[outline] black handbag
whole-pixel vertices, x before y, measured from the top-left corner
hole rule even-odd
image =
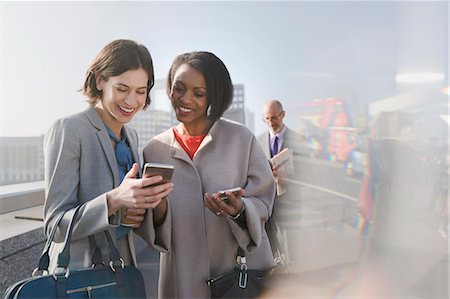
[[[78,206],[74,212],[66,234],[63,247],[58,256],[56,273],[43,275],[44,271],[48,272],[49,262],[49,250],[57,228],[61,220],[64,213],[59,216],[52,230],[39,260],[38,266],[33,272],[32,277],[20,281],[9,287],[6,291],[4,297],[6,299],[18,298],[22,299],[29,298],[146,298],[144,281],[141,273],[137,268],[130,266],[124,266],[124,262],[120,257],[119,253],[113,242],[109,232],[105,231],[106,238],[109,245],[109,252],[110,260],[109,264],[99,263],[100,250],[97,245],[92,259],[97,260],[91,268],[76,270],[69,270],[68,266],[70,261],[70,247],[72,231],[79,208]],[[36,275],[38,271],[43,271],[41,276]],[[89,238],[95,242],[95,240],[92,236]]]
[[[269,287],[269,280],[270,278],[276,270],[277,266],[266,270],[249,270],[247,267],[245,254],[243,250],[239,248],[236,267],[233,271],[228,272],[217,277],[211,278],[206,281],[211,290],[211,298],[256,298]]]

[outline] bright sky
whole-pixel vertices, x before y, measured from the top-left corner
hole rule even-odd
[[[119,38],[133,39],[148,46],[154,60],[156,79],[164,79],[173,57],[186,51],[205,50],[213,52],[221,58],[229,69],[233,82],[245,84],[246,107],[255,113],[255,133],[260,133],[265,127],[260,120],[262,104],[268,99],[277,98],[283,102],[287,111],[287,125],[294,124],[299,102],[333,96],[343,98],[357,110],[364,111],[367,103],[388,97],[409,88],[396,85],[394,80],[396,72],[421,70],[442,72],[448,82],[448,5],[446,1],[436,2],[299,2],[74,2],[17,2],[1,1],[1,119],[0,136],[40,136],[56,118],[77,112],[85,107],[84,97],[77,90],[81,87],[86,69],[99,50],[111,40]]]

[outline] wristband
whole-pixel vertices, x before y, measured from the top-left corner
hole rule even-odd
[[[245,210],[245,206],[243,202],[242,205],[242,207],[237,214],[233,215],[228,215],[228,218],[235,220],[237,220]]]

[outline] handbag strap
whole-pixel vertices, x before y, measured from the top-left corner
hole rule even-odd
[[[117,248],[114,244],[113,240],[110,234],[107,230],[103,231],[105,235],[106,240],[108,244],[108,249],[109,259],[111,259],[107,262],[111,265],[111,262],[116,263],[114,262],[118,262],[122,263],[122,260]],[[105,264],[101,251],[100,246],[98,246],[97,242],[94,235],[92,235],[88,237],[91,244],[91,245],[94,249],[94,252],[91,258],[92,265],[101,264]]]
[[[110,231],[105,230],[104,232],[108,243],[110,263],[110,266],[112,262],[118,262],[120,261],[123,265],[123,261],[121,258],[118,250],[114,244],[113,240],[109,232]],[[122,267],[123,269],[123,266]]]
[[[62,268],[67,269],[70,261],[70,254],[71,238],[73,229],[75,224],[75,220],[79,211],[81,206],[78,206],[75,211],[69,224],[64,243],[63,248],[60,252],[58,256],[57,266]],[[109,262],[110,267],[115,271],[114,267],[118,263],[123,269],[124,263],[120,256],[119,252],[114,244],[111,236],[107,230],[105,230],[106,239],[108,244],[110,261]],[[98,246],[96,243],[94,238],[94,240],[97,248]]]
[[[92,267],[96,267],[95,266],[100,264],[105,265],[105,262],[104,264],[102,253],[95,239],[95,235],[91,235],[88,237],[90,244],[90,246],[95,249],[91,257],[91,261]]]
[[[57,267],[67,269],[70,261],[70,246],[73,228],[75,224],[75,220],[81,207],[82,206],[77,206],[75,209],[71,219],[68,226],[65,238],[63,245],[63,248],[58,255],[57,263]]]
[[[38,266],[38,267],[33,270],[32,276],[36,276],[37,271],[41,270],[42,271],[48,271],[49,263],[50,259],[49,258],[49,253],[50,247],[56,233],[56,231],[65,213],[66,212],[61,212],[55,221],[49,236],[48,237],[42,253],[39,259]]]
[[[75,221],[81,207],[82,206],[77,206],[74,211],[69,223],[64,241],[63,248],[58,255],[57,264],[57,268],[67,269],[70,262],[70,246],[73,229],[75,225]],[[49,251],[58,227],[67,211],[66,211],[59,214],[49,235],[38,263],[38,267],[34,270],[32,275],[36,276],[37,271],[48,271],[49,265]],[[122,269],[124,266],[124,262],[121,258],[118,250],[114,244],[111,236],[107,230],[104,231],[108,245],[110,259],[109,264],[113,271],[117,270],[116,266],[119,265]],[[94,244],[95,249],[92,258],[92,262],[102,261],[101,253],[100,249],[95,240],[94,236],[89,236],[89,238]]]
[[[245,257],[245,253],[243,249],[240,247],[238,249],[238,257]]]
[[[238,249],[237,259],[237,263],[240,269],[243,270],[247,270],[247,267],[245,254],[244,250],[240,247]]]

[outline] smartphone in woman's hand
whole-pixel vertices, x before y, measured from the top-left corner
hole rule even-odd
[[[227,195],[226,196],[226,192],[231,192],[236,196],[238,195],[241,189],[241,187],[234,187],[236,188],[227,189],[219,191],[218,190],[219,197],[222,201],[227,202],[229,199]]]
[[[143,171],[143,178],[146,178],[158,175],[161,175],[164,179],[156,184],[157,185],[162,184],[170,181],[171,180],[174,169],[174,165],[159,163],[152,162],[150,163],[145,163]]]

